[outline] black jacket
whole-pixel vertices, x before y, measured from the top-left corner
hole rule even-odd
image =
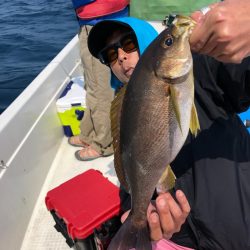
[[[177,177],[176,189],[180,189],[184,191],[191,205],[191,213],[186,223],[182,227],[181,232],[175,234],[172,239],[177,243],[198,249],[220,250],[250,250],[250,135],[237,114],[246,110],[250,105],[250,58],[245,59],[241,64],[223,64],[203,55],[193,55],[194,61],[195,93],[195,104],[197,109],[201,130],[196,138],[190,134],[178,155],[171,165]]]

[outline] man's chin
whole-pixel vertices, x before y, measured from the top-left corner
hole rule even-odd
[[[130,71],[125,74],[125,75],[128,80],[129,80],[133,72],[134,71]]]
[[[128,83],[130,79],[131,75],[130,76],[126,76],[125,82],[127,82]]]

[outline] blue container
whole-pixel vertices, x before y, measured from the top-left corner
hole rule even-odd
[[[73,6],[75,9],[76,9],[83,6],[91,3],[97,1],[95,0],[72,0]]]

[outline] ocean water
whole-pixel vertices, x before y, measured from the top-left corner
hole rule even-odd
[[[13,0],[11,1],[1,1],[0,8],[0,113],[2,113],[13,101],[31,82],[40,72],[75,35],[78,32],[79,26],[77,22],[71,0]]]

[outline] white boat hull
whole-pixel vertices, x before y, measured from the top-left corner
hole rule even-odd
[[[1,145],[0,156],[1,165],[0,174],[0,198],[1,202],[0,211],[0,235],[1,249],[20,249],[29,222],[42,187],[58,149],[64,137],[62,127],[58,118],[55,103],[65,86],[73,76],[82,74],[79,57],[78,40],[77,35],[33,81],[24,91],[3,113],[0,117],[0,141]]]

